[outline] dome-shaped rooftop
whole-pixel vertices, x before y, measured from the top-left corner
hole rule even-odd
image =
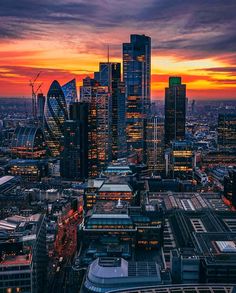
[[[64,96],[64,94],[60,85],[58,81],[56,80],[54,80],[51,85],[50,87],[47,95],[50,96]]]

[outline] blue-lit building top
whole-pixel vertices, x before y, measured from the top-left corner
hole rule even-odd
[[[68,82],[62,86],[62,90],[64,94],[66,102],[67,108],[69,108],[70,104],[71,104],[77,100],[77,94],[76,83],[76,79],[72,79],[72,80]]]

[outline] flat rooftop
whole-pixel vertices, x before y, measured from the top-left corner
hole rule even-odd
[[[132,191],[131,187],[127,184],[116,184],[108,183],[104,183],[99,190],[99,192],[132,192]]]
[[[4,176],[0,178],[0,186],[8,182],[14,178],[16,177],[13,176]]]

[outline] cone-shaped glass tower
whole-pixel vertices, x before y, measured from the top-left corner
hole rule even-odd
[[[66,103],[64,94],[60,85],[58,81],[54,80],[50,87],[47,95],[47,99],[45,109],[45,131],[46,141],[49,148],[53,156],[58,156],[60,153],[61,147],[61,140],[64,121],[68,119],[68,115]]]

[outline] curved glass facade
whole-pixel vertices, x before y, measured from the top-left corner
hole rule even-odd
[[[77,100],[77,96],[76,81],[77,80],[73,79],[67,83],[66,84],[62,86],[62,90],[64,94],[66,102],[67,108],[69,108],[70,104],[71,104]]]
[[[41,129],[37,127],[33,126],[28,126],[20,127],[21,126],[17,127],[14,133],[12,138],[11,149],[12,153],[16,155],[21,158],[39,158],[45,156],[46,152],[45,141],[43,133]]]
[[[63,131],[63,124],[68,118],[68,114],[65,97],[62,89],[58,81],[54,80],[50,87],[47,95],[47,99],[45,109],[45,129],[46,141],[49,148],[53,156],[59,156],[61,148],[60,144]]]

